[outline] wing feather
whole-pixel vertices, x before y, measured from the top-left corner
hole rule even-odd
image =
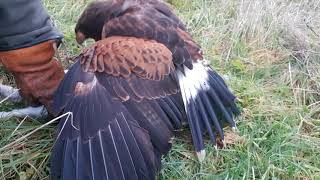
[[[103,163],[104,169],[106,174],[105,175],[107,180],[109,179],[107,164],[106,162],[107,162],[104,148],[103,145],[102,139],[101,130],[98,131],[99,143],[101,152]]]
[[[91,174],[92,179],[95,180],[94,163],[93,160],[94,160],[93,156],[92,147],[92,142],[91,141],[93,140],[89,139],[88,143],[89,147],[89,152],[90,160]]]

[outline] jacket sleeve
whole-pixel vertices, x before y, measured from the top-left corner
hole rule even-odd
[[[28,47],[44,42],[48,40],[57,39],[61,39],[63,36],[54,25],[47,11],[40,0],[1,0],[0,3],[0,51],[5,51],[23,48]]]

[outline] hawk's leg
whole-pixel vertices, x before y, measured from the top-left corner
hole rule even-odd
[[[6,100],[9,100],[14,102],[18,102],[22,101],[22,98],[19,93],[19,90],[10,86],[6,85],[0,84],[0,96],[6,98],[0,102],[2,102]]]
[[[20,109],[15,109],[11,111],[5,112],[0,112],[0,119],[7,119],[13,117],[23,118],[27,116],[33,118],[37,119],[38,118],[46,118],[48,114],[48,113],[45,107],[44,106],[34,107],[29,106],[29,107],[24,108]]]

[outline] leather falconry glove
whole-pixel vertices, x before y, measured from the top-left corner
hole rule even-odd
[[[30,47],[19,49],[7,51],[0,51],[0,60],[7,70],[13,73],[17,86],[20,90],[20,95],[29,103],[33,106],[44,105],[50,114],[52,101],[52,97],[55,91],[59,85],[64,76],[64,71],[61,65],[54,56],[56,48],[56,41],[51,40]]]

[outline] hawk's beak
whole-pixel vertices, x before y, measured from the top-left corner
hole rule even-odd
[[[86,39],[86,36],[81,32],[79,30],[76,34],[76,39],[77,43],[81,45]]]

